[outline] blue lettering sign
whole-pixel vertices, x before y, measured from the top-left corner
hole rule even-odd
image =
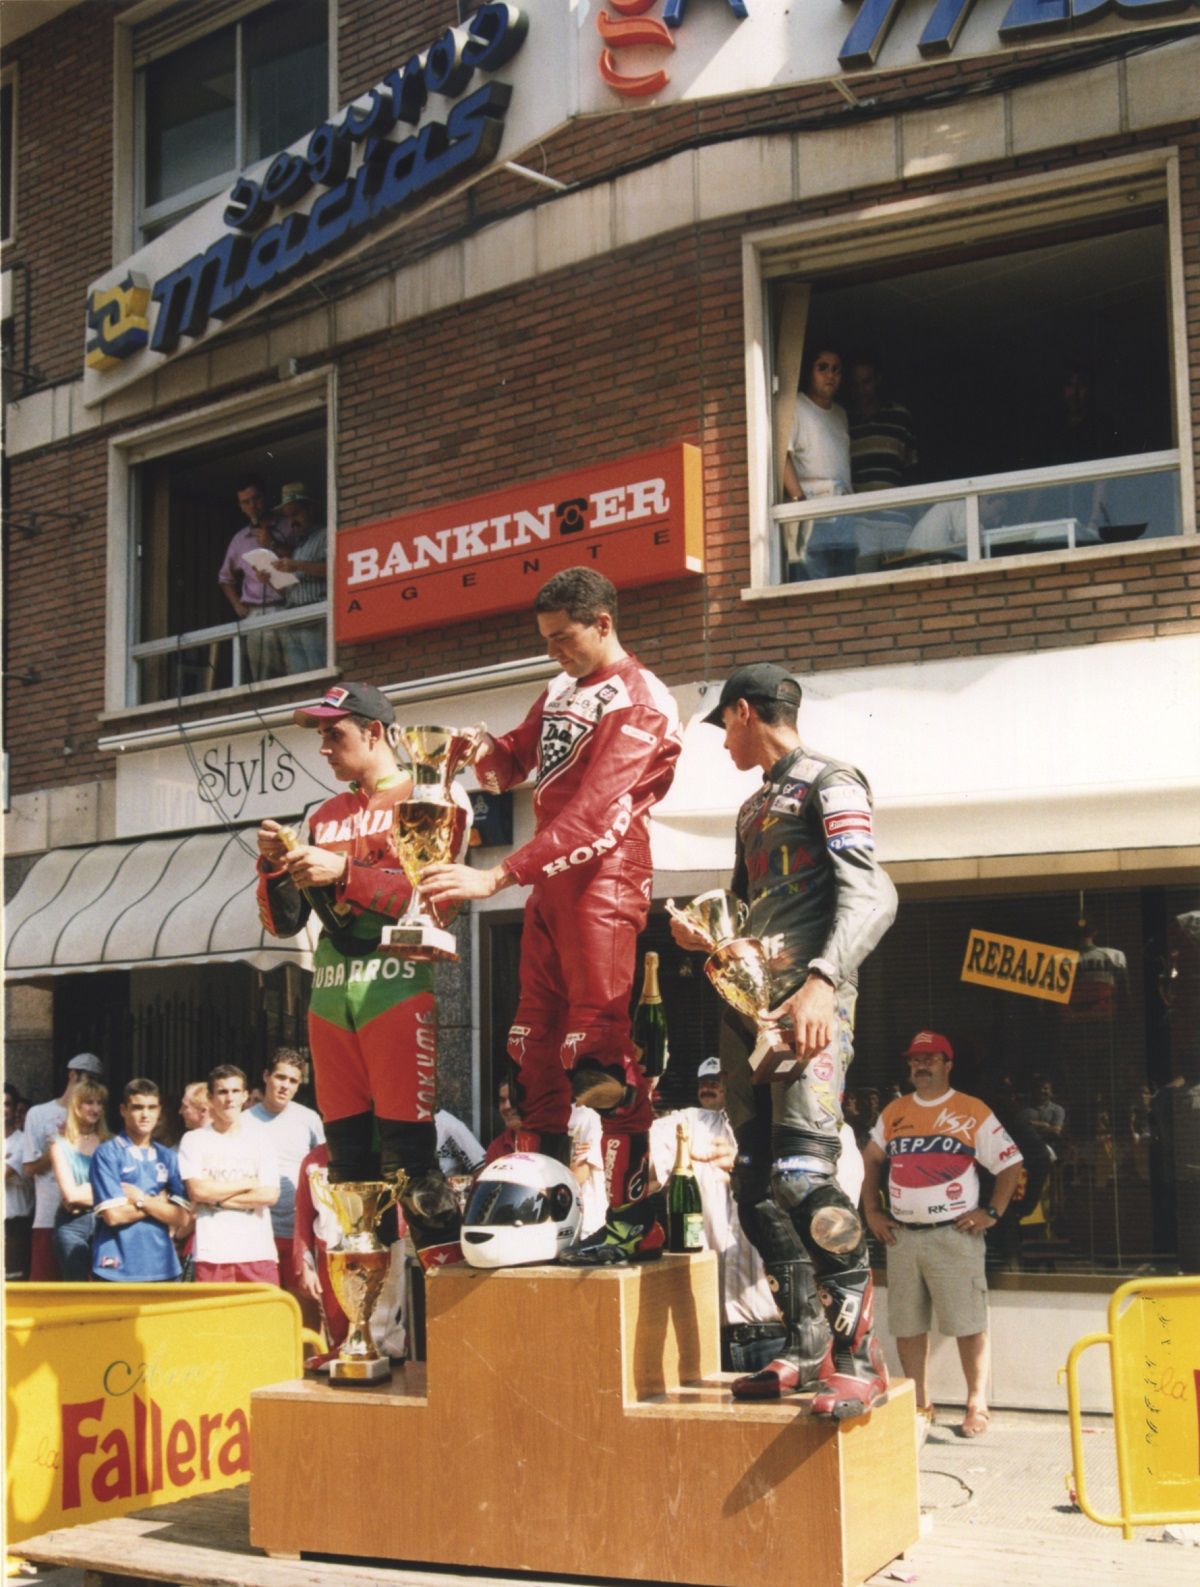
[[[210,319],[226,317],[247,306],[255,297],[354,242],[365,229],[391,217],[404,206],[429,198],[475,168],[492,162],[499,150],[512,87],[493,81],[462,98],[476,72],[494,72],[513,58],[528,35],[528,19],[515,5],[498,0],[480,6],[466,24],[446,29],[428,50],[386,76],[361,105],[349,105],[338,122],[324,123],[313,131],[303,155],[283,152],[272,160],[260,181],[241,175],[230,191],[222,219],[229,232],[157,282],[149,294],[160,308],[148,343],[153,351],[170,354],[184,337],[202,337]],[[398,121],[416,126],[432,94],[451,101],[444,119],[431,120],[398,144],[385,139]],[[130,328],[126,342],[114,337],[104,346],[105,364],[91,358],[93,367],[108,367],[146,341],[144,322],[140,344]],[[273,212],[296,204],[314,185],[324,188],[307,214],[293,212],[268,225]],[[354,146],[361,146],[362,157],[355,175],[348,175]]]

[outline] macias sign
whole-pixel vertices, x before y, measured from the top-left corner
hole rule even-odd
[[[219,235],[152,279],[139,263],[156,255],[152,245],[126,264],[118,280],[93,287],[88,297],[85,363],[89,372],[113,371],[142,350],[164,355],[175,352],[183,338],[202,339],[212,323],[236,315],[259,297],[353,246],[377,228],[493,162],[497,155],[514,89],[491,76],[509,64],[525,44],[530,20],[520,7],[501,0],[480,5],[462,25],[445,28],[428,47],[391,70],[373,90],[315,129],[304,142],[275,156],[258,175],[241,174],[223,201]],[[181,237],[191,235],[186,221],[176,228]]]

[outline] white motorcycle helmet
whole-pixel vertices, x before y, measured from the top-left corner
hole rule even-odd
[[[579,1187],[566,1165],[539,1153],[515,1153],[498,1159],[481,1171],[468,1200],[460,1239],[466,1261],[475,1268],[486,1269],[553,1262],[574,1243],[581,1225],[582,1205]]]

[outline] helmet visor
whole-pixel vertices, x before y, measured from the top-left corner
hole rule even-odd
[[[569,1211],[572,1199],[570,1190],[563,1184],[546,1188],[493,1181],[484,1181],[477,1184],[471,1194],[464,1216],[464,1225],[476,1227],[520,1227],[564,1218]]]

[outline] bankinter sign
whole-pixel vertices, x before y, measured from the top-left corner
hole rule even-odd
[[[574,565],[594,566],[620,588],[663,582],[704,571],[701,458],[698,448],[682,444],[347,530],[338,533],[336,626],[339,643],[368,639],[527,608],[540,585],[560,569]]]

